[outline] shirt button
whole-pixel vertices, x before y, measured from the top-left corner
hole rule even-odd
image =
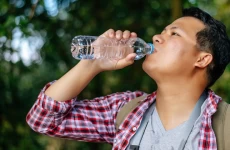
[[[133,127],[132,130],[135,131],[138,129],[135,127]]]

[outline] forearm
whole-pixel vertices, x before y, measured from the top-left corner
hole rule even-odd
[[[74,67],[68,72],[53,84],[45,91],[45,94],[49,96],[58,101],[62,101],[71,99],[77,96],[100,71],[95,67],[93,65],[90,61],[82,60],[84,61],[81,61]]]

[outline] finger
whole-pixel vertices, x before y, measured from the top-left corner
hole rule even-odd
[[[115,68],[116,69],[121,69],[134,63],[134,58],[135,60],[136,54],[134,53],[132,53],[128,55],[127,54],[126,58],[120,60],[116,63]]]
[[[125,60],[129,62],[129,61],[133,62],[137,54],[135,53],[130,53],[130,54],[126,56]]]
[[[128,39],[131,35],[130,31],[126,30],[123,32],[123,37],[124,39]]]
[[[137,34],[135,32],[131,32],[131,37],[134,38],[132,37],[137,37]]]
[[[115,35],[115,31],[112,29],[110,29],[106,31],[103,35],[107,37],[113,38]]]
[[[117,35],[115,35],[116,39],[120,40],[121,39],[123,34],[121,30],[117,30],[115,34]]]

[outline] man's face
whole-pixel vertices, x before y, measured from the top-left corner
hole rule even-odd
[[[195,18],[191,17],[183,17],[176,20],[171,24],[166,27],[162,32],[163,33],[153,36],[153,43],[155,47],[154,53],[150,55],[146,56],[146,58],[142,66],[145,72],[150,75],[153,79],[158,80],[158,78],[173,77],[186,75],[190,75],[195,67],[194,64],[197,60],[200,53],[196,46],[196,33],[205,28],[205,25],[199,20]]]

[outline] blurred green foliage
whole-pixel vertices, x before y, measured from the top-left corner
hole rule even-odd
[[[75,65],[78,61],[72,58],[70,51],[70,44],[73,37],[77,35],[99,35],[110,28],[124,30],[126,29],[137,32],[138,36],[147,41],[151,41],[153,35],[160,32],[168,24],[174,19],[180,15],[182,7],[197,6],[204,9],[226,24],[230,34],[230,21],[227,16],[230,12],[230,4],[229,0],[194,0],[166,0],[162,1],[158,0],[128,0],[124,1],[120,0],[99,0],[95,1],[85,0],[46,0],[42,1],[36,0],[1,0],[0,5],[0,94],[1,98],[0,105],[0,130],[1,134],[0,139],[0,150],[71,150],[75,149],[92,150],[106,150],[111,149],[110,145],[104,144],[88,143],[52,138],[33,132],[28,126],[25,121],[26,114],[34,103],[41,88],[48,82],[57,79]],[[121,70],[102,73],[96,77],[82,93],[79,97],[90,98],[108,94],[113,92],[139,89],[150,93],[156,89],[156,85],[141,69],[142,59],[133,65]],[[212,88],[227,101],[229,102],[230,98],[230,83],[230,68],[227,68],[224,74]]]

